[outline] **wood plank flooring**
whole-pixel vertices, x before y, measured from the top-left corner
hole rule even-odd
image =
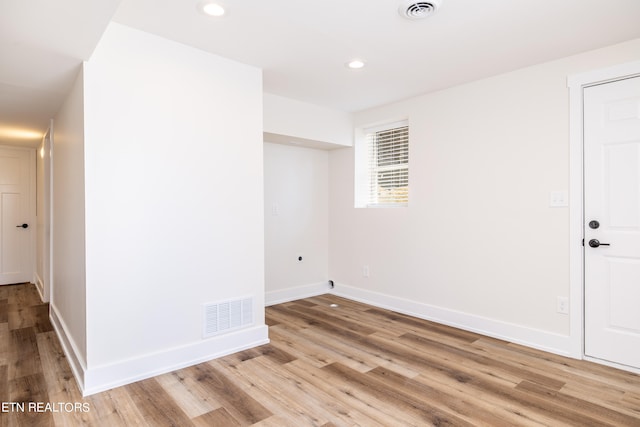
[[[271,344],[97,394],[83,399],[47,315],[48,306],[41,303],[33,284],[0,286],[0,416],[0,426],[296,426],[542,426],[640,426],[640,376],[596,364],[566,358],[327,295],[266,308]]]

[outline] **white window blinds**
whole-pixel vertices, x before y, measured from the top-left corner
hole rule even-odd
[[[368,185],[367,206],[408,205],[409,181],[409,128],[407,122],[400,122],[381,129],[365,130],[367,150]]]

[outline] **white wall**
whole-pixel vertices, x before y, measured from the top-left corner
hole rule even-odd
[[[264,258],[262,128],[262,71],[112,22],[85,68],[85,142],[87,311],[87,364],[85,391],[90,393],[267,342],[267,329],[264,323]],[[203,340],[203,304],[252,296],[254,325],[246,330]]]
[[[265,284],[267,305],[327,291],[328,267],[328,151],[277,144],[264,143],[265,206],[264,210],[265,226]],[[302,262],[298,262],[298,255],[303,257]]]
[[[311,146],[326,143],[341,146],[351,146],[353,139],[353,128],[351,114],[349,113],[307,103],[276,95],[265,93],[263,98],[264,110],[264,131],[267,138],[271,138],[271,142],[279,142],[286,143],[292,140],[306,142]],[[273,141],[276,137],[279,141]]]
[[[85,218],[83,98],[83,73],[81,70],[72,88],[61,108],[55,116],[55,122],[53,154],[52,271],[51,314],[58,331],[61,335],[61,340],[70,352],[70,362],[82,381],[82,372],[86,364],[87,348],[86,331]]]
[[[567,75],[640,58],[640,39],[630,42],[505,74],[355,114],[356,127],[408,116],[410,123],[410,204],[408,208],[390,209],[354,209],[353,184],[354,166],[353,149],[341,149],[330,152],[330,208],[329,273],[337,282],[336,291],[345,295],[493,335],[561,353],[569,353],[569,316],[556,313],[556,297],[569,295],[568,208],[549,208],[549,192],[568,190],[569,117]],[[370,278],[362,276],[363,265],[370,267]]]

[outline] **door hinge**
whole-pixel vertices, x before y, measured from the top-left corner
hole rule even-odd
[[[585,240],[583,237],[582,242],[582,246],[584,247]]]

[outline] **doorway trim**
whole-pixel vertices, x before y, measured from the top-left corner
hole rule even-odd
[[[583,139],[583,88],[631,77],[640,76],[640,60],[627,63],[568,76],[567,82],[569,90],[570,113],[569,122],[569,215],[570,259],[569,270],[570,292],[570,355],[575,358],[585,359],[584,344],[585,337],[584,318],[584,248],[583,244],[584,232],[584,215],[583,211],[584,201]],[[599,360],[595,360],[600,363],[610,364]]]

